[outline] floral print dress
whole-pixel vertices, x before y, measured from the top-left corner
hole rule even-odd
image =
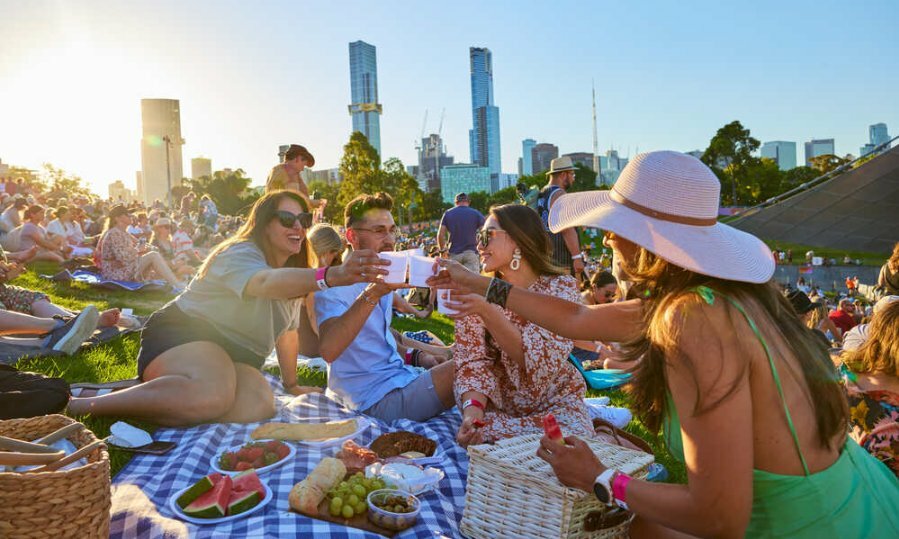
[[[99,243],[100,248],[99,266],[101,270],[101,274],[104,279],[128,281],[139,281],[140,279],[137,273],[140,256],[136,247],[136,240],[128,233],[114,226],[104,233]]]
[[[454,359],[456,366],[454,389],[456,400],[461,408],[463,394],[469,391],[478,391],[488,397],[484,426],[481,430],[484,441],[489,442],[520,435],[542,433],[542,418],[549,413],[554,414],[565,435],[594,437],[594,430],[584,400],[586,385],[581,375],[567,359],[573,347],[572,342],[525,320],[507,309],[502,309],[505,315],[521,333],[525,359],[524,370],[499,348],[489,335],[480,317],[473,315],[456,321]],[[533,292],[562,298],[574,302],[579,302],[575,279],[570,276],[542,276],[528,288]]]
[[[862,447],[885,464],[899,478],[899,394],[884,390],[864,390],[857,385],[857,375],[843,365],[840,370],[848,398],[850,409],[851,436]]]

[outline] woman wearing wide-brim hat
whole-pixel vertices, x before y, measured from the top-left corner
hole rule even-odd
[[[686,464],[687,485],[657,484],[630,478],[603,465],[580,439],[568,437],[564,446],[545,437],[537,454],[550,463],[563,484],[594,492],[603,502],[625,505],[638,516],[631,529],[632,536],[735,536],[842,537],[899,536],[899,482],[887,468],[847,438],[848,409],[826,348],[800,321],[773,281],[774,261],[770,251],[759,239],[717,222],[720,182],[697,158],[664,150],[638,155],[624,170],[612,190],[570,194],[560,198],[549,213],[551,230],[582,226],[602,228],[629,279],[646,292],[643,299],[598,306],[586,306],[546,297],[471,273],[450,261],[440,261],[445,269],[430,283],[441,288],[456,287],[479,293],[566,338],[625,342],[634,375],[631,392],[635,409],[649,429],[663,428],[670,453]]]

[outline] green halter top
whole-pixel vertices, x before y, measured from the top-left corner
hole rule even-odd
[[[781,382],[769,348],[753,320],[738,302],[707,287],[699,287],[695,290],[709,305],[713,304],[717,293],[723,297],[741,313],[762,345],[767,357],[774,381],[782,403],[793,442],[804,472],[801,476],[776,474],[757,469],[753,469],[753,502],[751,519],[745,537],[780,537],[821,539],[833,537],[899,537],[899,479],[884,465],[848,437],[839,457],[829,468],[813,474],[809,472],[790,413],[785,401]],[[663,423],[665,437],[668,448],[673,457],[684,463],[683,445],[677,411],[669,392],[667,399],[668,414]]]

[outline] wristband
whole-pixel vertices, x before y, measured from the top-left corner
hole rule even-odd
[[[624,510],[630,510],[626,502],[626,487],[632,478],[624,473],[617,473],[612,481],[612,492],[615,503]]]
[[[413,351],[414,349],[410,348],[407,348],[404,355],[404,364],[407,365],[412,365]]]
[[[462,409],[464,410],[470,406],[474,406],[481,409],[483,412],[485,409],[485,405],[479,401],[475,399],[467,399],[463,404]]]
[[[485,299],[489,303],[495,304],[504,309],[509,295],[512,285],[506,281],[493,277],[489,285],[485,295]]]
[[[315,277],[317,285],[320,290],[326,290],[330,287],[326,280],[327,271],[330,267],[328,266],[316,269]]]
[[[575,255],[570,256],[572,260],[577,259],[583,259],[583,254],[579,253]]]

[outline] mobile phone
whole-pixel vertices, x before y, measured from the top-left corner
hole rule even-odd
[[[176,446],[176,443],[169,441],[153,441],[152,443],[137,447],[124,447],[112,444],[109,445],[121,450],[135,453],[157,455],[162,455],[168,452]]]

